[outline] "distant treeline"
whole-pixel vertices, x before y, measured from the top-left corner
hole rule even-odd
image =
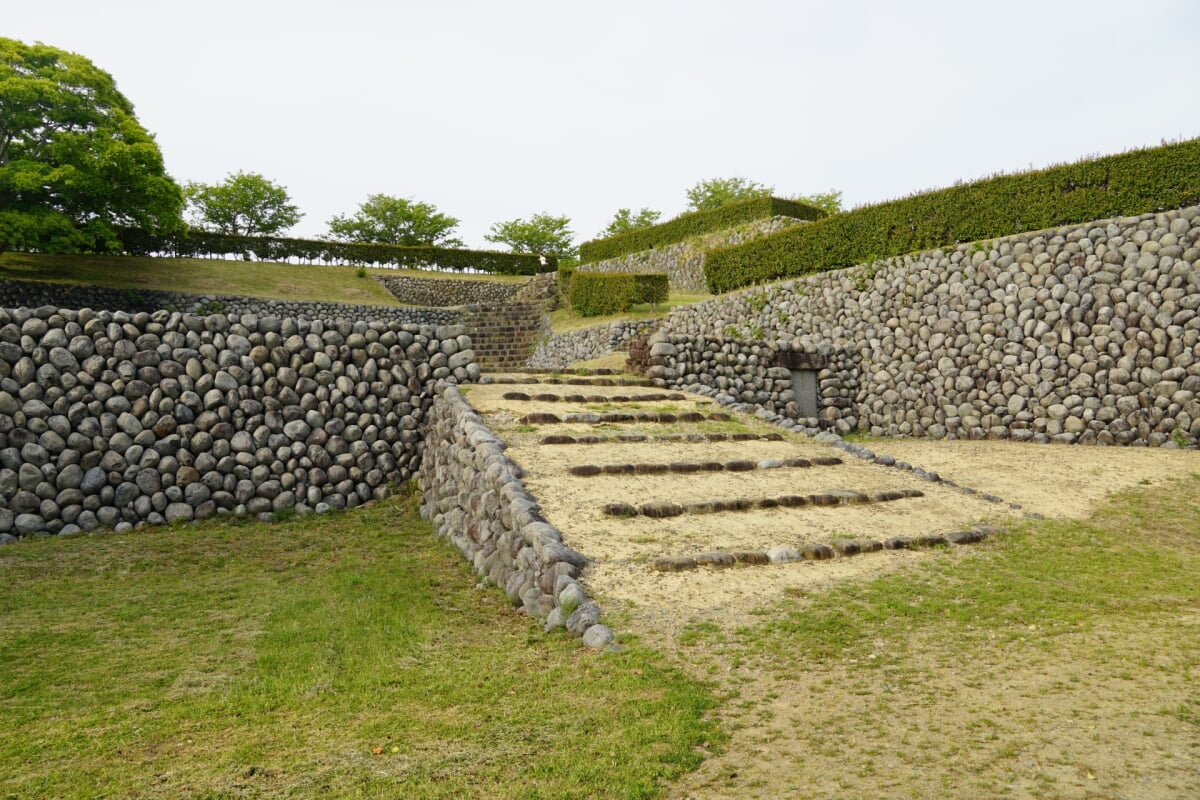
[[[132,255],[162,254],[177,257],[222,257],[232,254],[264,261],[285,262],[295,258],[304,263],[460,271],[473,270],[495,274],[532,275],[556,270],[556,258],[552,255],[529,254],[444,248],[432,246],[399,246],[274,237],[250,237],[190,229],[176,234],[156,234],[136,229],[124,229],[118,234],[125,252]]]

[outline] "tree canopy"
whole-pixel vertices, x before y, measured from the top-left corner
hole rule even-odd
[[[734,201],[770,196],[774,188],[738,177],[730,178],[714,178],[701,181],[686,191],[690,210],[703,210],[714,209]]]
[[[534,214],[528,221],[520,218],[508,221],[494,223],[491,227],[491,233],[485,236],[486,241],[508,245],[513,252],[556,255],[560,264],[571,264],[578,255],[578,249],[572,242],[574,234],[570,229],[570,218],[563,216],[557,217],[544,213]]]
[[[789,199],[819,208],[831,215],[842,212],[842,191],[831,189],[825,192],[795,195],[788,198]]]
[[[183,196],[179,185],[166,174],[159,146],[137,120],[131,102],[118,91],[113,78],[85,57],[42,44],[28,45],[17,40],[0,38],[0,251],[11,249],[56,252],[120,248],[118,228],[135,227],[157,232],[173,231],[182,225]]]
[[[269,180],[260,174],[239,171],[218,184],[188,183],[185,189],[186,196],[192,211],[192,221],[197,227],[226,234],[246,236],[270,236],[283,232],[297,223],[303,215],[289,197],[286,188]]]
[[[427,245],[454,248],[464,248],[463,241],[451,235],[459,224],[459,219],[440,213],[433,204],[381,194],[372,194],[351,217],[337,215],[328,222],[330,238],[347,242],[378,243],[405,246]]]
[[[611,237],[656,224],[661,216],[661,212],[642,207],[635,215],[629,208],[622,208],[618,210],[606,228],[599,233],[597,238],[601,239]]]

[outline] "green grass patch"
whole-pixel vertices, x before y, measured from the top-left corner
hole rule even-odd
[[[933,638],[966,657],[981,640],[990,641],[1034,637],[1043,642],[1061,633],[1077,634],[1092,626],[1148,625],[1158,617],[1176,615],[1183,609],[1200,607],[1200,537],[1194,525],[1200,502],[1200,478],[1192,476],[1173,483],[1170,491],[1127,492],[1088,521],[1032,521],[953,558],[931,559],[914,568],[856,585],[848,584],[801,601],[788,601],[767,623],[740,631],[743,645],[756,654],[796,667],[795,661],[831,662],[859,659],[876,649],[903,654],[908,637]]]
[[[218,521],[195,526],[80,539],[30,541],[0,549],[0,764],[0,797],[240,797],[333,796],[421,798],[658,797],[664,782],[698,765],[700,747],[720,736],[705,716],[714,700],[705,686],[687,679],[640,645],[601,655],[560,634],[550,636],[511,610],[497,591],[480,591],[458,554],[440,541],[402,500],[347,514],[294,519],[274,526]]]
[[[655,319],[665,317],[672,309],[710,299],[712,295],[704,294],[672,292],[665,303],[654,306],[645,303],[635,304],[630,311],[598,316],[582,317],[568,306],[557,309],[550,314],[551,329],[553,333],[561,333],[618,321],[630,320],[634,321]]]
[[[25,254],[9,252],[0,255],[0,278],[101,286],[120,289],[143,289],[201,294],[213,294],[293,300],[395,306],[399,303],[378,281],[360,279],[357,267],[342,266],[301,265],[254,261],[126,256]],[[522,276],[475,275],[410,270],[365,269],[365,275],[406,276],[426,279],[483,280],[519,283],[529,279]]]

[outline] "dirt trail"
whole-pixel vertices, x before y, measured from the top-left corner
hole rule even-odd
[[[1031,513],[1051,518],[1084,518],[1114,493],[1130,488],[1162,486],[1175,477],[1200,474],[1200,452],[964,441],[874,440],[871,449],[933,472],[976,493],[919,480],[910,472],[861,461],[795,434],[778,441],[660,441],[656,437],[780,433],[751,417],[686,424],[527,424],[520,421],[528,413],[720,411],[707,397],[639,401],[636,396],[663,392],[653,388],[495,385],[470,387],[468,399],[507,443],[509,454],[529,472],[524,481],[568,543],[592,559],[583,580],[620,633],[655,643],[731,699],[718,712],[731,737],[726,746],[667,792],[673,800],[911,796],[1104,797],[1176,798],[1200,792],[1200,737],[1172,710],[1194,708],[1195,633],[1200,617],[1193,610],[1178,617],[1177,653],[1163,652],[1162,634],[1137,628],[1060,634],[1044,643],[1034,625],[1001,642],[989,640],[971,648],[969,659],[918,637],[904,640],[903,653],[879,651],[876,670],[852,660],[797,672],[783,656],[778,663],[754,663],[723,642],[739,628],[755,631],[776,604],[935,559],[970,558],[971,544],[933,550],[889,550],[820,561],[660,572],[651,567],[658,557],[827,543],[840,538],[918,536],[1021,520]],[[878,503],[762,509],[660,518],[607,516],[604,504],[810,495],[845,489],[868,494],[916,488],[923,496]],[[710,472],[573,476],[571,467],[839,457],[842,464]],[[647,441],[549,445],[538,442],[551,435],[584,436],[646,435]],[[589,396],[583,403],[503,399],[513,392]],[[1157,653],[1155,665],[1130,672],[1129,653]],[[601,401],[600,395],[628,397],[624,402]]]
[[[1183,471],[1200,471],[1200,452],[1026,445],[1004,442],[947,442],[891,440],[870,443],[875,450],[940,474],[977,494],[916,479],[912,473],[851,458],[833,448],[789,432],[782,441],[671,442],[653,440],[665,434],[734,433],[780,434],[779,430],[743,414],[728,422],[589,424],[585,423],[525,424],[520,420],[530,414],[700,412],[706,415],[722,411],[711,399],[689,394],[680,400],[638,399],[663,395],[661,388],[625,386],[517,385],[499,383],[469,387],[468,400],[509,446],[508,454],[527,470],[526,485],[570,545],[592,559],[583,581],[607,613],[620,613],[622,628],[655,638],[670,637],[695,620],[715,619],[730,626],[753,620],[755,611],[792,593],[815,591],[834,582],[873,576],[930,554],[922,551],[890,550],[828,560],[659,573],[650,566],[658,557],[824,544],[840,539],[917,537],[1018,520],[1030,512],[1045,516],[1082,517],[1109,494],[1135,485],[1156,485]],[[757,499],[845,490],[867,494],[907,490],[922,491],[923,497],[857,505],[785,507],[659,518],[606,516],[606,503],[690,502],[738,498]],[[831,458],[841,458],[838,465],[711,472],[574,476],[567,470],[580,465],[655,464]],[[547,435],[615,435],[646,434],[648,441],[550,445],[538,443]],[[584,403],[533,399],[538,395],[588,398]],[[987,502],[982,495],[1002,498],[1003,503]],[[515,392],[532,399],[504,399]]]

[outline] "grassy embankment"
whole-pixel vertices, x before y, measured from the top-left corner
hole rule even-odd
[[[370,279],[372,275],[393,276],[404,275],[425,278],[522,282],[524,277],[447,272],[379,269],[365,269],[366,277],[359,277],[356,267],[291,264],[235,260],[154,258],[148,257],[69,255],[40,255],[6,253],[0,256],[0,278],[45,281],[128,289],[145,289],[202,294],[221,294],[302,301],[320,301],[359,304],[398,305],[397,300],[378,282]]]
[[[789,591],[790,599],[763,607],[759,624],[731,630],[716,620],[695,622],[675,645],[692,673],[713,677],[726,698],[719,715],[734,737],[727,751],[687,778],[689,797],[925,797],[1121,797],[1168,798],[1200,796],[1200,533],[1200,474],[1192,473],[1163,488],[1122,493],[1086,521],[1032,521],[975,546],[947,550],[900,572],[864,582],[843,582],[826,591]]]
[[[398,300],[370,276],[394,276],[521,283],[528,277],[414,270],[366,269],[366,277],[359,277],[357,268],[214,259],[181,259],[115,256],[4,254],[0,255],[0,278],[92,285],[123,289],[145,289],[202,294],[220,294],[302,301],[318,301],[357,304],[399,305]],[[551,314],[552,332],[559,333],[622,319],[649,319],[663,316],[672,308],[708,299],[709,295],[672,293],[668,302],[655,308],[642,303],[629,313],[589,318],[578,317],[570,308],[560,308]]]
[[[696,765],[702,747],[717,736],[703,715],[713,702],[708,691],[643,646],[596,654],[564,634],[543,635],[536,624],[514,613],[497,590],[481,591],[457,552],[436,538],[407,502],[397,499],[367,510],[267,524],[213,520],[193,526],[82,538],[35,540],[0,548],[0,797],[315,797],[530,798],[658,796],[661,783]]]

